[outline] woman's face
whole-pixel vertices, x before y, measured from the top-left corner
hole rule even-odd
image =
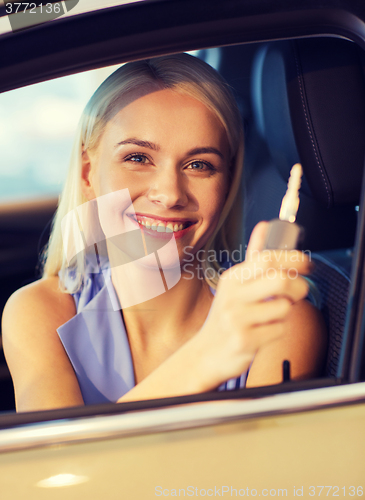
[[[163,244],[174,235],[181,262],[184,257],[184,248],[193,247],[188,250],[193,253],[202,248],[215,229],[227,196],[229,185],[229,145],[225,130],[216,116],[200,102],[190,97],[166,89],[156,91],[138,98],[121,109],[106,126],[96,151],[83,157],[83,189],[87,199],[97,198],[102,228],[107,237],[114,236],[118,233],[140,228],[148,239]]]

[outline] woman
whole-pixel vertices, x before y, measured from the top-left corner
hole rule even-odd
[[[262,252],[267,224],[259,223],[251,237],[245,261],[223,272],[216,256],[224,249],[233,250],[238,232],[241,209],[237,195],[243,160],[243,135],[238,109],[227,86],[213,69],[198,59],[184,54],[127,64],[108,78],[96,92],[87,105],[79,126],[69,173],[53,228],[42,279],[17,291],[8,301],[3,317],[4,348],[14,383],[18,411],[46,409],[106,401],[125,401],[172,396],[214,390],[229,380],[228,387],[268,385],[280,382],[282,361],[289,358],[293,380],[319,375],[325,350],[325,332],[319,312],[305,298],[308,292],[307,281],[301,276],[309,273],[311,266],[306,256],[296,251],[286,253]]]

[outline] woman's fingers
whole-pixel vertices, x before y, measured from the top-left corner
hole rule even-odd
[[[247,303],[259,302],[274,296],[287,296],[291,301],[295,302],[305,297],[308,292],[308,286],[307,281],[300,275],[309,273],[311,269],[311,264],[306,256],[300,252],[294,251],[284,253],[273,258],[272,251],[270,251],[270,259],[264,259],[248,262],[246,261],[230,268],[221,274],[218,288],[223,288],[225,297],[233,297]]]
[[[265,221],[261,221],[256,225],[251,234],[250,238],[246,252],[246,260],[252,260],[252,255],[263,250],[269,223],[269,222]]]
[[[235,297],[242,303],[252,304],[257,302],[259,303],[273,297],[282,296],[290,300],[291,303],[296,302],[306,297],[309,291],[309,286],[307,281],[302,277],[289,277],[285,272],[282,275],[278,274],[272,278],[268,277],[265,277],[259,280],[251,281],[241,286],[241,285],[235,286]]]
[[[252,332],[257,326],[266,326],[270,327],[272,323],[284,321],[292,309],[292,302],[286,297],[276,297],[269,301],[260,303],[247,304],[243,304],[240,310],[227,308],[221,315],[227,329],[232,333],[236,331],[238,335],[242,335],[242,332]]]
[[[242,282],[274,275],[278,273],[287,273],[292,276],[296,276],[300,274],[304,275],[312,273],[313,266],[308,256],[299,251],[271,250],[267,250],[259,253],[252,261],[246,260],[229,268],[221,274],[221,278],[226,279],[237,279]]]
[[[287,298],[279,297],[265,303],[246,304],[242,306],[240,310],[234,309],[222,311],[219,318],[211,318],[213,324],[211,328],[215,329],[218,325],[218,332],[224,332],[223,336],[219,335],[220,340],[213,342],[214,349],[218,348],[222,356],[224,351],[230,360],[235,359],[237,356],[242,358],[242,362],[246,363],[247,357],[251,360],[259,348],[275,339],[280,338],[285,331],[285,321],[292,309],[292,304]],[[212,343],[212,330],[210,330],[209,337]]]
[[[254,339],[256,351],[261,347],[268,344],[273,341],[279,339],[284,334],[285,330],[285,324],[282,320],[271,324],[255,326],[252,330],[251,335]]]
[[[298,250],[282,250],[284,249],[270,250],[266,249],[261,251],[251,250],[250,255],[250,259],[247,259],[239,265],[246,264],[255,267],[262,266],[266,268],[281,266],[286,269],[296,267],[301,274],[305,274],[311,272],[313,265],[310,259],[310,255],[304,253]]]
[[[242,266],[241,274],[245,274],[245,279],[256,279],[258,274],[261,272],[272,274],[274,269],[285,270],[300,274],[309,274],[313,269],[313,265],[310,260],[310,256],[298,250],[285,250],[281,249],[273,250],[264,249],[264,246],[269,223],[264,220],[256,225],[251,235],[247,249],[245,261],[239,265]]]
[[[287,316],[290,312],[292,307],[292,303],[289,298],[285,296],[286,297],[277,297],[263,303],[257,303],[249,304],[246,313],[245,323],[250,327],[256,327],[260,325],[265,325],[270,327],[269,323],[284,321]]]

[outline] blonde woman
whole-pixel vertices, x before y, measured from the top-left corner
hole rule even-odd
[[[308,379],[320,373],[326,346],[325,331],[319,311],[307,300],[308,286],[302,275],[309,274],[311,265],[306,255],[295,251],[287,253],[262,252],[267,223],[259,223],[251,236],[246,260],[223,272],[220,262],[212,257],[225,249],[231,252],[239,242],[240,214],[239,190],[243,160],[243,136],[239,112],[229,89],[214,70],[197,58],[184,54],[125,64],[107,79],[96,92],[86,107],[79,125],[69,172],[53,227],[42,279],[17,291],[9,300],[3,314],[4,349],[14,383],[17,411],[38,410],[110,401],[116,402],[175,396],[212,390],[280,383],[282,360],[290,359],[292,379]]]

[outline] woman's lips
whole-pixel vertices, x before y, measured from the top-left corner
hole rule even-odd
[[[134,224],[140,228],[145,233],[156,238],[167,239],[171,239],[172,235],[176,238],[180,238],[186,234],[195,224],[195,221],[181,220],[156,219],[149,216],[142,216],[138,214],[127,214]]]

